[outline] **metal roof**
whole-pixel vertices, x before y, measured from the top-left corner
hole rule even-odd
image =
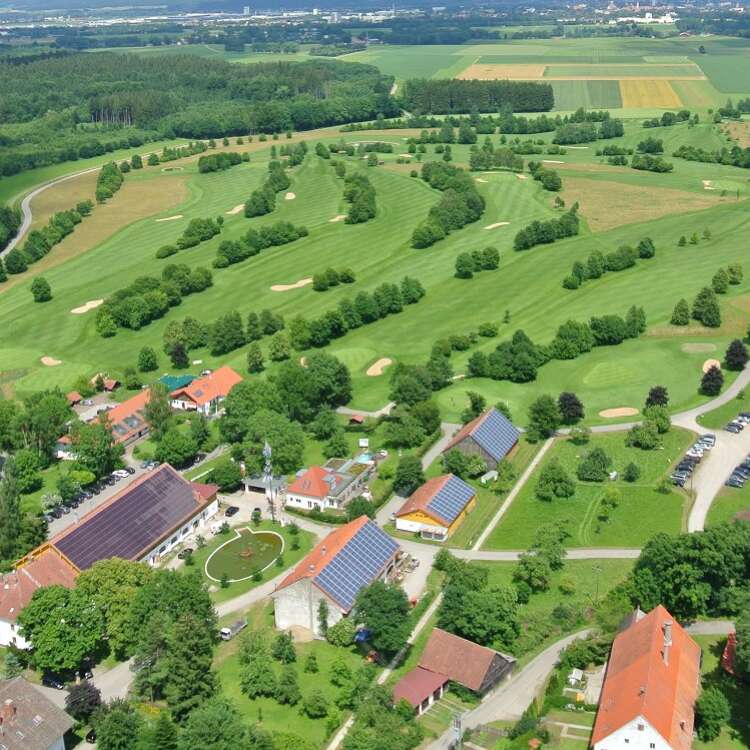
[[[472,487],[455,475],[450,475],[444,484],[427,504],[427,508],[449,523],[453,523],[477,492]]]
[[[315,578],[316,584],[347,610],[352,608],[360,590],[376,580],[399,549],[398,544],[372,521],[367,521],[336,555],[330,560]]]
[[[492,408],[467,424],[456,434],[448,445],[443,449],[444,453],[454,448],[466,438],[470,437],[488,454],[496,461],[500,461],[508,453],[518,440],[520,436],[519,430],[503,415],[496,408]]]

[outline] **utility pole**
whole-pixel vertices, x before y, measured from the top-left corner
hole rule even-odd
[[[273,482],[274,478],[272,460],[272,449],[267,439],[264,444],[263,452],[264,462],[264,471],[263,476],[266,493],[266,498],[271,514],[272,522],[276,523],[276,516],[275,501],[273,487]]]

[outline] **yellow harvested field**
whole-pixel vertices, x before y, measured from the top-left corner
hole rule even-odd
[[[543,78],[546,67],[544,64],[476,64],[471,65],[458,75],[457,78],[467,80],[525,80]]]
[[[606,180],[572,177],[565,177],[562,198],[568,203],[579,201],[581,215],[586,219],[592,231],[604,231],[622,225],[650,220],[676,213],[688,212],[716,206],[720,201],[719,196],[690,192],[676,189],[655,187],[649,188]],[[618,211],[612,211],[611,195],[618,195]]]
[[[624,108],[678,108],[683,104],[668,80],[648,78],[633,80],[620,80],[621,103]]]

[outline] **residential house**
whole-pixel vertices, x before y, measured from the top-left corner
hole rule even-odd
[[[7,750],[65,750],[64,735],[75,725],[73,719],[35,687],[20,676],[9,680],[0,681],[0,748]]]
[[[119,381],[113,378],[108,377],[103,373],[99,373],[89,380],[92,387],[96,387],[100,378],[103,385],[103,390],[106,392],[111,392],[121,385]]]
[[[456,449],[467,455],[480,457],[485,463],[488,469],[496,469],[498,465],[503,459],[516,445],[520,436],[519,430],[502,414],[496,408],[491,408],[461,428],[443,451],[443,453]]]
[[[83,399],[82,395],[76,391],[72,391],[66,394],[66,398],[71,406],[75,406],[79,404]]]
[[[375,463],[367,452],[352,459],[330,459],[323,467],[313,466],[299,474],[295,480],[287,489],[285,503],[286,505],[306,510],[342,510],[351,499],[360,495],[365,488],[366,482],[375,469]]]
[[[73,587],[78,573],[77,569],[54,549],[46,549],[13,570],[0,576],[0,647],[13,646],[20,649],[29,649],[31,644],[18,633],[17,618],[23,608],[28,604],[36,590],[43,586],[58,584],[69,588]]]
[[[172,407],[177,410],[196,411],[208,417],[219,414],[221,404],[235,385],[242,381],[242,377],[229,366],[223,366],[207,375],[194,379],[186,386],[176,389],[171,393]]]
[[[694,704],[699,692],[701,653],[700,647],[661,604],[646,615],[638,610],[626,628],[614,638],[606,670],[601,696],[591,739],[593,750],[690,750],[693,740]]]
[[[275,624],[278,629],[285,630],[295,626],[305,628],[319,637],[323,636],[318,614],[321,600],[327,602],[327,625],[331,626],[350,613],[361,590],[377,580],[388,580],[393,571],[400,548],[394,540],[365,515],[330,532],[273,591]]]
[[[416,668],[407,673],[393,688],[394,701],[405,700],[412,705],[418,715],[426,710],[443,695],[449,682],[455,682],[480,695],[484,695],[512,673],[515,663],[514,658],[450,633],[436,627],[432,632]]]
[[[444,542],[456,529],[476,504],[476,491],[468,484],[452,473],[430,479],[417,489],[395,513],[396,518],[395,522],[397,530],[419,533],[422,538]]]

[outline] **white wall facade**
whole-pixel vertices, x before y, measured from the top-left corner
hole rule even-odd
[[[24,639],[19,633],[17,623],[9,621],[4,619],[0,619],[0,646],[6,647],[12,645],[20,649],[28,650],[32,645]]]
[[[196,411],[208,417],[219,412],[220,406],[224,399],[223,397],[219,397],[202,405],[198,405],[190,399],[172,399],[171,404],[172,408],[179,411]]]
[[[669,744],[642,716],[638,716],[594,745],[594,750],[673,750]]]
[[[218,497],[207,506],[187,521],[179,528],[172,533],[173,534],[154,548],[141,558],[140,562],[147,562],[153,566],[159,561],[161,557],[169,552],[182,542],[188,536],[192,533],[198,532],[206,528],[207,521],[218,513]]]
[[[323,637],[318,620],[318,608],[320,600],[325,600],[328,605],[328,614],[327,623],[330,628],[344,616],[340,608],[331,598],[327,596],[307,577],[281,590],[273,593],[275,626],[280,630],[287,630],[293,626],[303,627],[313,632],[316,637]]]
[[[339,506],[329,496],[323,499],[296,494],[287,492],[285,504],[297,508],[305,510],[311,510],[315,508],[322,510],[328,508],[336,508]]]
[[[423,538],[438,541],[444,541],[447,537],[449,532],[448,528],[442,526],[429,524],[423,522],[396,517],[396,529],[399,530],[412,533],[420,533]]]

